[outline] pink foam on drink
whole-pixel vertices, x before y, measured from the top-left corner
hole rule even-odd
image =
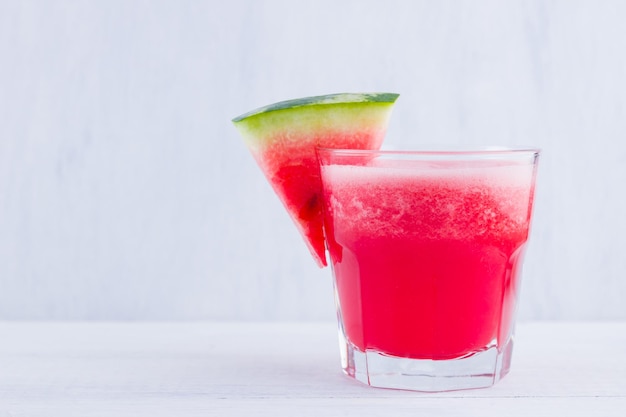
[[[323,175],[328,178],[329,195],[332,200],[331,206],[336,216],[342,218],[342,229],[375,235],[387,234],[396,235],[419,234],[425,237],[461,239],[515,233],[527,227],[530,211],[529,205],[533,167],[528,165],[504,165],[487,162],[477,168],[461,163],[441,163],[406,161],[400,168],[395,161],[378,160],[364,166],[342,165],[323,166]]]

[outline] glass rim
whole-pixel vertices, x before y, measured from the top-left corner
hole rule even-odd
[[[453,145],[449,146],[433,146],[411,149],[382,149],[378,150],[372,149],[358,149],[340,148],[316,147],[316,152],[346,156],[361,156],[372,155],[391,156],[395,155],[402,156],[407,156],[443,157],[447,156],[454,157],[473,156],[477,157],[482,156],[492,156],[534,155],[538,155],[542,152],[540,148],[532,146],[506,147],[500,146],[465,147]]]

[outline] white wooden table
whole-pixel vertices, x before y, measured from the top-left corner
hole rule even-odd
[[[191,323],[0,322],[0,417],[43,416],[395,416],[467,415],[472,416],[626,416],[626,323],[519,323],[511,373],[492,389],[431,394],[369,388],[343,375],[340,370],[335,325],[331,323],[235,323],[195,322]]]

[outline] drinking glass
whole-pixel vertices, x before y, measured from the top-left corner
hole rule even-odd
[[[514,339],[514,327],[523,257],[529,234],[539,150],[535,149],[498,149],[431,151],[384,151],[317,149],[323,192],[324,228],[333,271],[342,365],[346,374],[370,386],[425,391],[443,391],[491,386],[509,372]]]

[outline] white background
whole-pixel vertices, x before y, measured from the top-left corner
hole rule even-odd
[[[232,117],[259,106],[284,99],[337,92],[387,91],[400,93],[386,142],[389,147],[415,148],[423,144],[534,145],[543,148],[531,242],[526,258],[520,313],[521,319],[626,319],[626,1],[578,1],[352,1],[326,0],[304,1],[34,1],[0,0],[0,319],[174,319],[314,320],[334,318],[330,270],[318,268],[229,121]]]

